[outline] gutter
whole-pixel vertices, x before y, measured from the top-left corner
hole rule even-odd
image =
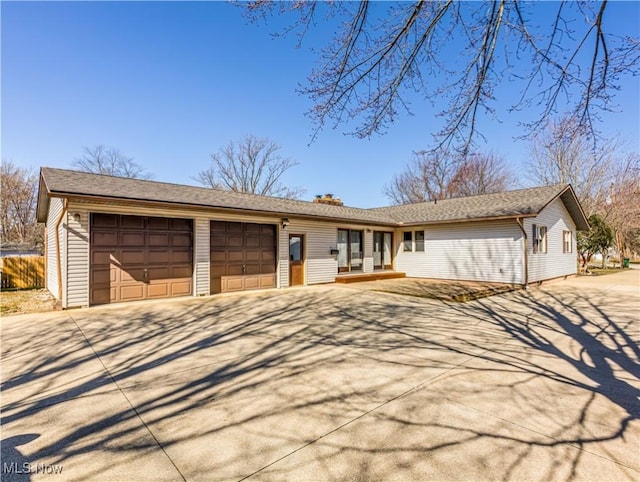
[[[523,245],[524,263],[524,281],[523,285],[526,290],[528,286],[528,239],[526,231],[524,228],[522,218],[517,216],[516,221],[523,235],[524,247]]]
[[[58,298],[62,304],[62,297],[63,293],[62,286],[62,273],[61,258],[60,239],[59,228],[62,221],[67,212],[68,204],[68,199],[64,198],[63,204],[63,208],[59,217],[55,225],[55,242],[57,262],[57,270],[58,292]]]

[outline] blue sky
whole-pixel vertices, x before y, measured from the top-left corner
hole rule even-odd
[[[382,189],[395,173],[400,172],[415,150],[426,148],[441,124],[427,104],[413,103],[414,116],[402,116],[385,134],[365,141],[341,134],[352,126],[324,130],[312,145],[309,140],[314,127],[304,114],[311,106],[311,100],[294,92],[310,73],[316,59],[309,48],[332,34],[328,26],[319,26],[302,48],[296,48],[296,38],[271,38],[286,23],[276,17],[268,26],[249,24],[238,7],[226,3],[112,2],[27,3],[2,1],[2,158],[23,166],[69,167],[84,146],[103,144],[116,147],[153,173],[155,180],[195,184],[191,177],[210,165],[210,154],[225,144],[249,133],[271,138],[282,146],[282,154],[301,163],[286,174],[285,183],[306,188],[305,200],[328,191],[341,197],[350,206],[371,207],[389,204]],[[515,124],[527,116],[501,113],[500,122],[484,117],[479,129],[487,136],[486,148],[504,156],[516,172],[523,169],[529,143],[513,139],[521,132]],[[616,99],[619,111],[605,116],[604,131],[622,135],[634,150],[639,150],[639,80],[627,79]],[[609,21],[624,33],[638,37],[640,11],[639,2],[612,2],[608,8]],[[513,96],[506,84],[504,96]]]

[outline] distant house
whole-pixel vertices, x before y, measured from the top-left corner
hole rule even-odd
[[[426,203],[370,209],[353,208],[334,203],[308,202],[151,181],[129,179],[50,168],[41,168],[37,211],[38,221],[46,224],[47,287],[65,308],[147,299],[215,294],[221,292],[329,283],[354,274],[403,273],[411,277],[514,283],[521,285],[576,274],[576,230],[587,230],[589,225],[570,185],[556,185]]]

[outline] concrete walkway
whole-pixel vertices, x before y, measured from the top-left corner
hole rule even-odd
[[[1,322],[2,438],[2,480],[639,480],[640,474],[640,271],[630,271],[614,275],[579,278],[463,304],[329,286],[129,305],[3,318]]]

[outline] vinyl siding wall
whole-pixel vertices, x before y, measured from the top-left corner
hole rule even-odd
[[[305,284],[333,283],[338,273],[337,257],[330,254],[330,249],[337,247],[337,229],[350,229],[363,231],[363,273],[373,272],[373,228],[360,225],[347,225],[313,221],[291,219],[286,231],[280,231],[280,245],[279,249],[280,255],[280,287],[289,287],[289,234],[300,234],[305,235]]]
[[[210,292],[210,218],[195,218],[193,225],[194,227],[194,251],[193,255],[194,261],[194,295],[208,295]]]
[[[330,254],[330,249],[335,248],[337,240],[337,226],[328,223],[291,219],[290,223],[286,230],[279,230],[280,248],[280,265],[279,269],[280,279],[280,287],[289,287],[289,234],[299,234],[304,235],[304,252],[305,262],[304,285],[333,282],[337,273],[337,262],[336,257]]]
[[[543,210],[537,217],[524,219],[524,228],[527,234],[527,243],[529,267],[529,281],[533,282],[546,280],[563,276],[576,274],[577,268],[576,239],[576,229],[575,224],[561,200],[557,199]],[[547,227],[547,253],[533,253],[533,240],[532,229],[533,224]],[[572,231],[572,248],[571,253],[563,253],[563,231]]]
[[[514,221],[499,221],[495,222],[472,222],[425,226],[425,252],[404,252],[402,248],[403,230],[397,231],[394,236],[396,240],[395,271],[405,272],[408,277],[514,283],[523,283],[524,271],[522,232]],[[414,232],[422,228],[412,228]]]
[[[65,296],[63,296],[63,307],[66,308],[88,306],[89,302],[89,212],[83,209],[76,209],[70,204],[66,215],[65,224],[67,240],[66,273],[66,283]],[[74,217],[79,217],[78,221]]]
[[[47,234],[46,239],[47,243],[46,256],[46,287],[57,300],[59,295],[58,277],[58,273],[57,269],[59,260],[57,259],[55,226],[62,211],[64,202],[62,198],[51,198],[49,208],[46,224],[46,230]],[[63,240],[63,235],[65,231],[61,225],[59,231],[60,253],[63,258],[66,251],[66,245]]]

